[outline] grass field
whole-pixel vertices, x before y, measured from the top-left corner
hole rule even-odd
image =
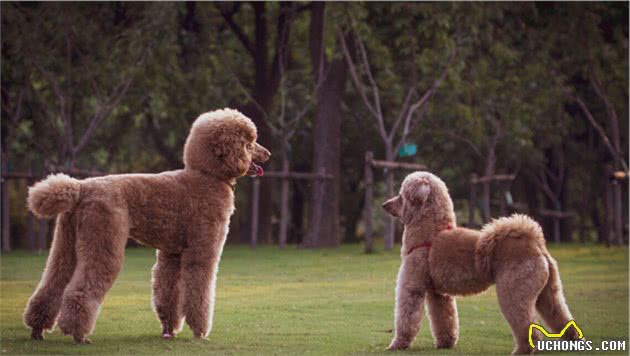
[[[279,251],[273,247],[262,247],[256,250],[238,246],[226,246],[219,274],[214,328],[208,340],[195,340],[187,326],[175,340],[161,340],[159,322],[155,319],[150,306],[150,273],[155,251],[142,248],[128,249],[124,270],[105,300],[91,345],[74,346],[70,337],[62,336],[57,329],[43,342],[29,341],[29,332],[20,320],[26,302],[38,282],[45,262],[45,257],[17,251],[1,257],[0,332],[2,354],[197,354],[314,354],[318,355],[355,354],[387,354],[384,350],[392,336],[395,276],[400,262],[397,252],[364,255],[359,245],[347,245],[337,249],[315,251],[290,249]],[[587,338],[597,345],[601,339],[628,339],[628,249],[573,245],[551,248],[552,254],[558,259],[568,302],[575,318]],[[483,295],[458,299],[460,318],[460,340],[455,350],[434,350],[426,318],[419,337],[409,352],[396,354],[508,354],[512,349],[512,338],[507,324],[501,316],[493,287]]]

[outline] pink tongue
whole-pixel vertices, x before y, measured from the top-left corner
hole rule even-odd
[[[257,166],[256,169],[256,175],[259,176],[263,176],[264,172],[263,168],[261,166]]]

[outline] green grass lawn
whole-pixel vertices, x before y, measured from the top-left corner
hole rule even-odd
[[[140,248],[128,249],[124,270],[104,302],[91,345],[74,346],[70,337],[62,336],[57,329],[43,342],[29,341],[29,332],[22,322],[22,312],[40,277],[46,258],[20,251],[1,256],[0,330],[2,354],[288,354],[315,354],[322,355],[345,354],[387,354],[384,350],[392,336],[395,278],[400,261],[397,252],[381,252],[369,255],[362,254],[360,245],[346,245],[336,249],[310,251],[290,248],[282,252],[274,247],[263,247],[253,250],[243,246],[227,246],[220,266],[214,326],[208,340],[195,340],[187,326],[176,339],[168,341],[160,339],[161,328],[150,307],[150,270],[154,260],[154,250]],[[551,247],[552,254],[558,259],[567,299],[576,320],[587,338],[596,344],[603,339],[628,339],[628,250],[595,246],[572,246]],[[458,299],[461,338],[455,350],[433,350],[427,319],[423,320],[421,333],[410,351],[397,354],[508,354],[512,349],[512,338],[507,324],[501,316],[493,287],[482,295]]]

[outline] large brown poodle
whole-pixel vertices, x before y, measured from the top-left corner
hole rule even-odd
[[[257,130],[251,120],[235,110],[225,109],[202,114],[193,124],[184,148],[184,169],[156,174],[125,174],[78,180],[62,174],[53,175],[29,188],[28,208],[39,217],[57,217],[52,247],[41,282],[30,299],[23,320],[32,330],[32,339],[43,339],[43,331],[52,329],[56,322],[63,333],[72,335],[76,343],[88,343],[104,296],[114,283],[123,263],[125,245],[129,238],[157,249],[157,261],[153,269],[153,307],[162,325],[162,337],[169,339],[180,330],[184,318],[196,337],[205,338],[211,330],[217,269],[228,230],[229,221],[234,209],[234,187],[236,178],[246,175],[263,175],[260,165],[270,157],[270,152],[257,143]]]
[[[516,215],[496,220],[477,231],[457,227],[452,202],[445,184],[435,175],[425,172],[415,172],[406,177],[398,195],[383,204],[384,209],[404,224],[402,259],[396,288],[395,337],[388,348],[393,350],[408,348],[418,333],[425,303],[436,348],[450,348],[456,344],[458,336],[458,315],[454,296],[480,293],[495,283],[500,307],[512,330],[515,343],[514,354],[524,354],[532,352],[528,340],[529,324],[535,322],[536,310],[554,333],[559,332],[572,318],[565,300],[556,261],[548,254],[540,225],[525,215]],[[578,339],[577,331],[571,328],[563,336],[568,339]],[[533,338],[540,338],[539,334],[535,333]]]

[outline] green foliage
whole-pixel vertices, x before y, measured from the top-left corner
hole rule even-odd
[[[352,30],[365,41],[367,55],[379,89],[387,128],[395,121],[409,88],[415,88],[418,97],[430,87],[452,52],[456,53],[445,80],[431,99],[422,120],[406,141],[418,144],[419,152],[414,158],[445,177],[457,198],[467,198],[469,174],[483,172],[496,132],[496,172],[518,172],[516,186],[527,187],[534,184],[530,178],[552,165],[551,153],[562,151],[569,171],[563,190],[565,205],[591,227],[597,225],[587,202],[603,210],[603,165],[612,160],[598,135],[569,96],[578,95],[586,102],[598,123],[610,134],[606,108],[588,80],[598,81],[618,114],[623,155],[628,162],[628,3],[412,3],[326,3],[323,52],[329,61],[342,55],[337,44],[340,31]],[[219,5],[231,8],[233,4],[201,3],[26,3],[2,2],[2,149],[9,154],[11,170],[44,169],[45,164],[67,164],[113,172],[153,172],[181,167],[182,146],[191,122],[202,112],[226,106],[241,107],[251,104],[251,89],[256,81],[256,63],[219,12]],[[322,142],[312,142],[314,86],[311,58],[309,3],[299,3],[290,29],[289,58],[283,83],[285,93],[274,97],[266,117],[277,127],[283,108],[289,116],[308,108],[288,146],[282,148],[274,135],[272,152],[289,151],[294,170],[310,171],[312,152]],[[348,229],[347,239],[352,241],[362,206],[363,156],[370,149],[379,160],[385,157],[383,143],[354,86],[348,80],[343,97],[341,184],[341,220]],[[77,145],[95,113],[104,108],[129,77],[132,81],[123,98],[110,109],[82,151],[73,154],[70,146]],[[233,18],[248,38],[255,39],[254,4],[241,3]],[[267,48],[274,49],[281,3],[266,3]],[[238,213],[249,211],[242,203],[250,189],[238,189]],[[526,200],[532,192],[516,190],[515,201]],[[277,167],[281,154],[274,154],[270,167]],[[533,195],[543,200],[544,195],[537,186]],[[72,145],[68,145],[68,126],[72,127]],[[271,65],[273,53],[270,49],[266,64]],[[10,205],[22,207],[23,198]],[[54,85],[64,94],[62,101]]]
[[[1,263],[2,276],[0,280],[0,321],[1,347],[5,354],[155,354],[306,354],[310,355],[391,354],[384,350],[392,336],[395,280],[400,259],[397,253],[362,254],[360,245],[352,244],[333,250],[310,251],[304,250],[279,251],[273,247],[264,247],[254,250],[244,247],[230,246],[225,249],[218,276],[216,310],[213,328],[208,340],[195,340],[187,326],[175,340],[165,341],[160,338],[160,327],[150,307],[150,270],[155,258],[154,251],[147,249],[128,249],[123,271],[103,304],[91,345],[75,346],[69,337],[55,331],[43,342],[29,341],[29,332],[21,321],[24,306],[41,275],[46,257],[19,252],[3,256]],[[608,249],[603,247],[570,245],[549,248],[559,263],[566,298],[574,317],[588,339],[596,343],[603,339],[626,339],[628,332],[628,248]],[[455,350],[437,350],[433,348],[428,322],[424,319],[420,334],[410,352],[432,355],[466,354],[471,355],[506,354],[512,350],[512,337],[498,305],[494,287],[480,295],[457,299],[461,333]]]

